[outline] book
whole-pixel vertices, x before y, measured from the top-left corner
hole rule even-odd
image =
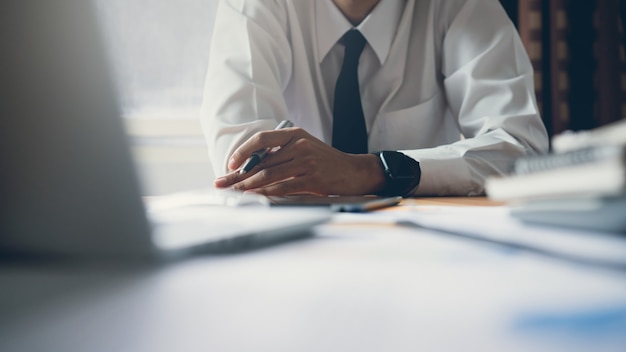
[[[521,158],[515,161],[512,175],[488,178],[485,185],[486,193],[490,199],[510,202],[512,216],[525,222],[531,223],[626,234],[626,174],[626,119],[591,131],[564,133],[553,138],[553,152],[549,154]]]
[[[553,138],[553,152],[548,154],[524,157],[515,160],[511,175],[487,178],[485,185],[486,194],[493,200],[503,201],[537,199],[553,199],[592,196],[614,196],[626,193],[626,119],[589,131],[564,133]]]
[[[613,196],[622,194],[626,192],[626,169],[623,156],[593,162],[589,162],[562,167],[549,168],[545,170],[529,173],[515,174],[508,176],[487,178],[485,185],[485,189],[488,197],[497,201],[506,201],[538,199],[550,199],[592,196]]]
[[[524,157],[517,159],[514,164],[513,174],[526,174],[565,167],[605,161],[614,159],[618,161],[621,160],[626,166],[626,145],[599,145],[570,150],[566,152]]]

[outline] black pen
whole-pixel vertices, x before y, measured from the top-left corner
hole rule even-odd
[[[242,175],[246,174],[261,162],[272,148],[267,148],[255,151],[248,159],[244,165],[239,171],[239,174]],[[288,120],[282,120],[275,129],[276,130],[290,127],[294,126],[292,122]]]

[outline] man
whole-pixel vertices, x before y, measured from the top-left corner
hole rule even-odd
[[[539,116],[534,94],[532,68],[517,33],[497,0],[221,0],[218,8],[206,84],[203,125],[216,175],[215,186],[254,191],[264,194],[308,193],[353,195],[364,194],[399,195],[478,195],[484,192],[483,183],[487,176],[509,172],[515,157],[547,151],[547,135]],[[248,173],[237,172],[253,151],[273,147],[266,159]],[[296,127],[272,130],[282,119],[290,119]]]

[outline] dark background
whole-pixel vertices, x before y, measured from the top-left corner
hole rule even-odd
[[[535,83],[537,98],[543,118],[550,135],[557,134],[566,130],[583,130],[595,128],[622,119],[626,114],[626,62],[624,52],[624,26],[626,15],[626,0],[500,0],[518,30],[535,69]]]

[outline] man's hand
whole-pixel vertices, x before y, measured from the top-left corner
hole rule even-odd
[[[215,180],[215,186],[221,188],[231,188],[243,191],[248,190],[267,195],[281,195],[303,193],[326,195],[359,195],[372,194],[383,187],[385,180],[382,168],[377,157],[371,154],[350,154],[344,153],[326,144],[300,128],[287,128],[278,130],[259,132],[239,147],[233,154],[228,165],[232,172]],[[265,159],[248,173],[240,175],[238,170],[251,154],[261,148],[280,148],[269,153]]]

